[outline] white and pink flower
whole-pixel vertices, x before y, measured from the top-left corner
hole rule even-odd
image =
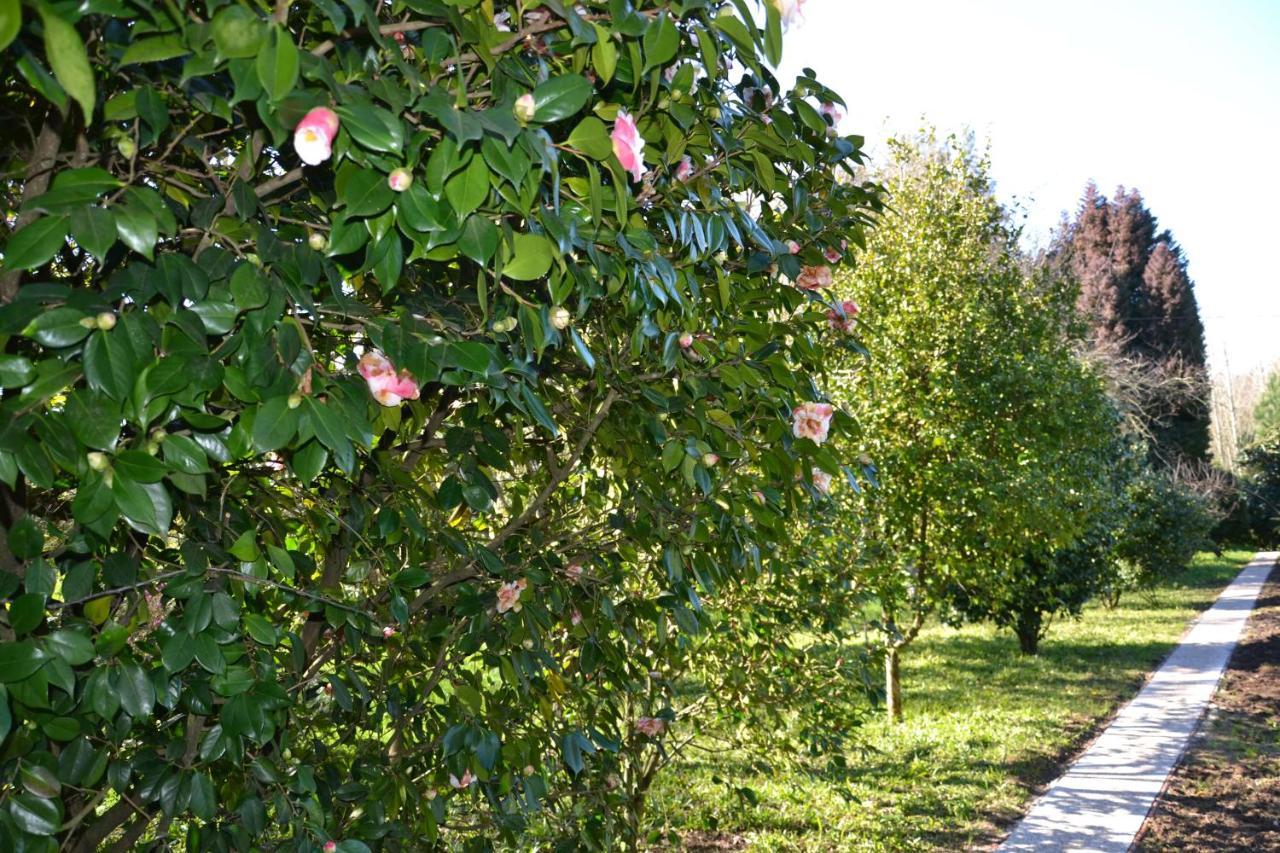
[[[844,117],[844,113],[836,104],[829,102],[822,102],[819,108],[820,114],[828,119],[833,126],[839,124]]]
[[[676,171],[675,176],[677,180],[683,182],[689,180],[693,175],[694,170],[690,156],[685,156],[678,165]]]
[[[382,634],[385,639],[389,639],[397,634],[395,630],[392,626],[385,626],[382,630]]]
[[[808,438],[816,444],[820,445],[828,439],[830,423],[834,410],[832,404],[811,402],[805,402],[793,408],[793,433],[796,438]]]
[[[800,244],[794,240],[788,240],[785,244],[788,252],[792,255],[800,254],[801,249]]]
[[[832,482],[832,475],[816,467],[811,470],[811,476],[812,482],[816,490],[825,496],[830,493]]]
[[[831,264],[839,263],[842,258],[841,252],[833,248],[828,248],[824,250],[824,258]]]
[[[388,184],[389,188],[396,192],[402,192],[408,189],[411,185],[413,180],[413,176],[411,172],[404,168],[396,168],[389,173],[388,180]]]
[[[833,284],[832,269],[824,264],[819,266],[804,266],[796,282],[796,286],[803,290],[816,290],[828,288]]]
[[[460,778],[453,774],[450,774],[449,779],[451,785],[456,789],[464,789],[472,785],[476,780],[468,767]]]
[[[640,717],[635,722],[634,727],[637,732],[651,738],[655,738],[661,735],[665,731],[666,725],[666,721],[660,718],[650,717]]]
[[[497,594],[497,613],[504,613],[510,611],[519,612],[521,608],[520,599],[521,593],[527,588],[527,582],[524,578],[501,585]]]
[[[365,378],[372,396],[382,405],[388,407],[398,406],[405,400],[418,399],[420,392],[418,385],[406,369],[397,372],[393,364],[380,351],[372,350],[362,355],[358,367],[361,376]]]
[[[573,626],[578,626],[582,621],[582,616],[581,611],[575,608],[571,613],[570,619]]]
[[[537,107],[536,100],[531,93],[525,93],[516,99],[513,108],[513,112],[516,118],[522,123],[527,123],[533,120],[535,116]]]
[[[860,310],[858,305],[851,300],[844,300],[840,305],[840,311],[829,309],[827,313],[828,322],[831,328],[848,333],[852,332],[856,324],[856,318]]]
[[[686,332],[679,335],[678,342],[679,346],[683,349],[688,349],[694,344],[694,337],[690,332]]]
[[[316,107],[308,112],[295,128],[294,139],[294,146],[301,160],[308,165],[317,165],[329,159],[332,153],[332,142],[339,128],[339,118],[334,111],[326,107]]]
[[[577,563],[573,563],[565,568],[566,576],[573,581],[577,581],[583,576],[583,569],[581,565]]]
[[[770,0],[771,5],[778,10],[784,27],[789,27],[804,21],[802,12],[802,8],[806,0]]]
[[[639,133],[635,120],[630,114],[623,110],[618,112],[611,135],[613,151],[625,170],[631,174],[633,181],[641,181],[645,172],[643,158],[644,140]]]

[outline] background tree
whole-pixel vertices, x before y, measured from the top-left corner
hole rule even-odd
[[[1262,442],[1266,442],[1280,435],[1280,370],[1273,370],[1268,375],[1262,391],[1253,409],[1254,432]]]
[[[899,658],[930,616],[946,605],[956,587],[979,595],[1012,572],[1032,539],[1051,549],[1068,546],[1085,527],[1089,513],[1073,511],[1069,496],[1088,492],[1097,466],[1079,464],[1111,426],[1098,417],[1108,411],[1099,385],[1073,358],[1061,323],[1076,292],[1027,280],[1008,212],[994,199],[986,156],[957,140],[926,134],[917,139],[895,139],[883,170],[893,209],[857,256],[856,271],[840,282],[857,303],[871,354],[841,394],[860,429],[856,439],[879,468],[879,487],[864,491],[858,518],[863,521],[868,586],[878,601],[885,652],[887,706],[891,719],[901,715]]]
[[[797,476],[839,463],[821,441],[850,427],[821,400],[828,353],[825,255],[860,237],[880,203],[877,188],[849,180],[861,141],[838,134],[819,109],[840,99],[809,76],[780,86],[781,5],[594,1],[349,3],[0,3],[6,190],[17,214],[4,244],[0,299],[0,469],[6,622],[0,636],[0,847],[18,852],[181,845],[190,850],[288,850],[516,846],[531,832],[574,848],[609,849],[636,842],[646,788],[692,712],[677,699],[708,618],[699,596],[752,575],[782,520],[814,500]]]
[[[1138,358],[1146,370],[1181,378],[1180,382],[1162,384],[1169,393],[1148,398],[1142,413],[1145,433],[1149,436],[1153,455],[1167,465],[1207,461],[1209,442],[1209,390],[1203,329],[1183,254],[1168,231],[1158,232],[1158,224],[1137,191],[1120,188],[1110,201],[1091,182],[1086,188],[1079,212],[1060,236],[1056,255],[1080,283],[1079,311],[1089,321],[1093,344],[1110,357]]]

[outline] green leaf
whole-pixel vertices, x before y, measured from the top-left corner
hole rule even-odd
[[[19,388],[25,386],[35,375],[34,366],[28,358],[20,356],[0,354],[0,388]]]
[[[516,234],[514,238],[514,251],[511,260],[507,262],[502,274],[509,278],[517,280],[532,280],[544,276],[550,268],[552,261],[551,245],[543,236],[531,234]]]
[[[611,39],[609,30],[597,23],[594,27],[597,35],[597,39],[591,50],[592,64],[602,83],[606,85],[613,79],[618,60],[618,53],[616,45]]]
[[[362,103],[339,105],[335,110],[343,121],[343,126],[355,141],[362,146],[371,150],[388,153],[399,153],[404,145],[403,126],[399,118],[386,109]]]
[[[569,146],[582,152],[593,159],[600,161],[607,160],[613,153],[613,147],[609,132],[604,122],[594,116],[587,116],[574,129],[569,136],[567,142]]]
[[[202,447],[192,439],[187,436],[179,434],[170,434],[165,440],[162,446],[165,461],[176,470],[189,475],[198,475],[205,474],[210,472],[207,455]]]
[[[460,367],[473,373],[486,374],[490,363],[491,355],[488,347],[478,342],[470,341],[455,342],[450,345],[450,351],[454,362]]]
[[[370,216],[382,213],[390,206],[396,194],[388,185],[386,176],[376,171],[367,169],[354,173],[346,183],[339,198],[346,204],[348,216]]]
[[[9,620],[10,626],[15,634],[20,636],[29,633],[40,625],[44,620],[45,614],[46,596],[41,593],[26,593],[14,599],[9,608]]]
[[[118,240],[118,230],[114,215],[109,211],[96,206],[79,206],[70,213],[70,234],[78,245],[100,260],[104,258],[107,252]]]
[[[590,82],[580,75],[570,74],[547,80],[535,88],[533,92],[536,106],[534,116],[535,120],[541,122],[554,122],[578,112],[586,103],[593,93],[593,88]]]
[[[534,419],[554,436],[559,436],[559,431],[549,412],[542,401],[528,385],[520,385],[520,391],[528,408]]]
[[[216,675],[226,671],[226,662],[220,648],[212,636],[206,633],[195,635],[194,642],[195,657],[200,666],[210,673]]]
[[[8,804],[9,812],[14,822],[22,831],[37,836],[46,837],[55,836],[62,824],[62,805],[60,799],[49,799],[35,796],[29,793],[21,793],[10,797]]]
[[[150,716],[156,700],[155,689],[143,669],[137,663],[126,663],[119,668],[117,688],[121,707],[136,720],[145,719]]]
[[[44,766],[28,763],[24,763],[21,767],[20,774],[23,787],[29,792],[37,797],[51,799],[58,797],[61,791],[61,784],[53,770]]]
[[[265,616],[255,613],[248,613],[243,618],[243,623],[248,634],[257,642],[263,645],[270,646],[276,645],[279,640],[277,629]]]
[[[12,728],[13,719],[9,704],[8,690],[0,685],[0,743],[6,739]]]
[[[127,246],[150,260],[154,258],[154,247],[158,237],[158,227],[155,216],[148,210],[140,205],[129,204],[115,209],[115,223],[119,237]]]
[[[312,440],[293,453],[290,460],[290,466],[297,477],[304,483],[310,483],[323,469],[328,461],[328,452],[318,440]]]
[[[141,484],[118,474],[113,479],[111,488],[118,509],[130,524],[140,531],[157,535],[167,534],[172,518],[172,503],[166,488],[162,483]]]
[[[48,650],[59,657],[70,666],[79,666],[94,660],[95,652],[93,644],[89,637],[71,629],[63,629],[51,633],[46,640]]]
[[[298,80],[299,72],[299,56],[289,32],[278,26],[273,26],[268,45],[259,52],[256,62],[256,71],[265,91],[272,102],[280,101],[292,91]]]
[[[122,425],[121,406],[104,395],[90,390],[78,389],[69,395],[67,403],[67,413],[72,433],[86,446],[97,450],[112,451],[117,443]]]
[[[168,473],[167,467],[159,460],[148,453],[137,450],[127,450],[117,455],[114,460],[114,467],[116,474],[139,483],[157,483]]]
[[[165,642],[162,648],[162,661],[167,671],[174,674],[183,670],[195,659],[195,641],[189,634],[180,630]]]
[[[211,33],[218,52],[224,58],[252,58],[258,55],[267,30],[265,22],[249,9],[238,5],[232,5],[221,8],[210,22]]]
[[[468,166],[445,183],[445,195],[460,220],[478,208],[489,195],[491,176],[490,170],[482,157],[472,157]]]
[[[20,0],[0,0],[0,51],[4,50],[13,41],[20,29],[22,20]],[[0,736],[1,741],[4,736]]]
[[[499,239],[498,229],[488,218],[480,214],[472,214],[464,224],[462,232],[458,240],[459,251],[465,256],[481,265],[486,264],[496,251]]]
[[[91,125],[96,95],[93,74],[89,63],[85,44],[73,26],[57,14],[48,5],[41,3],[39,7],[43,22],[46,57],[57,80],[70,96],[81,106],[86,125]]]
[[[36,317],[24,332],[44,346],[52,348],[63,348],[77,343],[89,334],[90,330],[80,323],[86,316],[82,311],[67,307],[51,310]]]
[[[215,789],[212,780],[208,774],[201,772],[197,772],[191,778],[189,803],[192,811],[195,815],[203,820],[210,820],[216,812],[218,801]]]
[[[49,657],[30,640],[0,644],[0,682],[13,683],[21,681],[32,675],[46,663]]]
[[[103,393],[115,400],[124,401],[132,390],[138,371],[138,367],[132,347],[128,344],[124,335],[117,332],[97,331],[90,338],[85,348],[83,358],[85,376],[90,388]]]
[[[656,20],[650,22],[644,34],[642,42],[645,59],[643,72],[665,64],[674,58],[679,45],[679,32],[668,14],[663,11]]]
[[[254,446],[261,452],[269,452],[286,446],[292,439],[297,431],[300,414],[297,408],[290,408],[287,396],[270,399],[259,408],[255,417],[252,436]]]
[[[142,39],[131,44],[126,50],[120,61],[120,66],[125,66],[131,64],[161,61],[187,55],[192,52],[184,45],[181,35],[174,33]]]
[[[261,270],[253,264],[245,263],[239,266],[232,275],[229,283],[231,292],[236,305],[241,311],[245,311],[259,308],[266,304],[270,297],[270,293]]]
[[[771,65],[778,66],[781,61],[783,43],[782,36],[781,15],[779,10],[772,4],[766,4],[766,14],[765,45],[766,57]]]
[[[67,215],[40,217],[22,228],[11,238],[4,248],[4,269],[9,270],[26,270],[38,267],[49,261],[64,245],[71,226]]]

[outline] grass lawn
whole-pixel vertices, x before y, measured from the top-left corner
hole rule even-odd
[[[1035,787],[1056,777],[1061,762],[1087,741],[1098,724],[1140,688],[1146,674],[1168,653],[1198,611],[1203,610],[1253,553],[1233,550],[1218,558],[1203,553],[1177,581],[1148,593],[1129,593],[1115,610],[1089,605],[1080,619],[1054,623],[1036,658],[1020,655],[1014,635],[985,626],[930,626],[906,651],[903,658],[904,724],[889,728],[877,713],[860,732],[846,772],[835,776],[779,767],[753,768],[745,755],[691,753],[689,762],[670,768],[659,781],[649,808],[650,819],[712,849],[793,850],[957,850],[988,840],[1000,824],[1018,816]],[[712,779],[716,776],[756,790],[760,802],[752,807]],[[864,695],[854,691],[849,701],[865,704]]]

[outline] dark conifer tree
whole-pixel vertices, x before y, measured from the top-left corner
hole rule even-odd
[[[1147,361],[1153,371],[1181,379],[1180,392],[1171,399],[1154,403],[1146,418],[1155,456],[1169,465],[1181,460],[1200,461],[1207,459],[1209,418],[1207,371],[1204,332],[1183,254],[1168,232],[1158,233],[1157,222],[1137,190],[1120,188],[1110,201],[1091,182],[1087,187],[1075,222],[1067,229],[1062,254],[1080,285],[1078,309],[1088,324],[1092,341],[1106,350]]]

